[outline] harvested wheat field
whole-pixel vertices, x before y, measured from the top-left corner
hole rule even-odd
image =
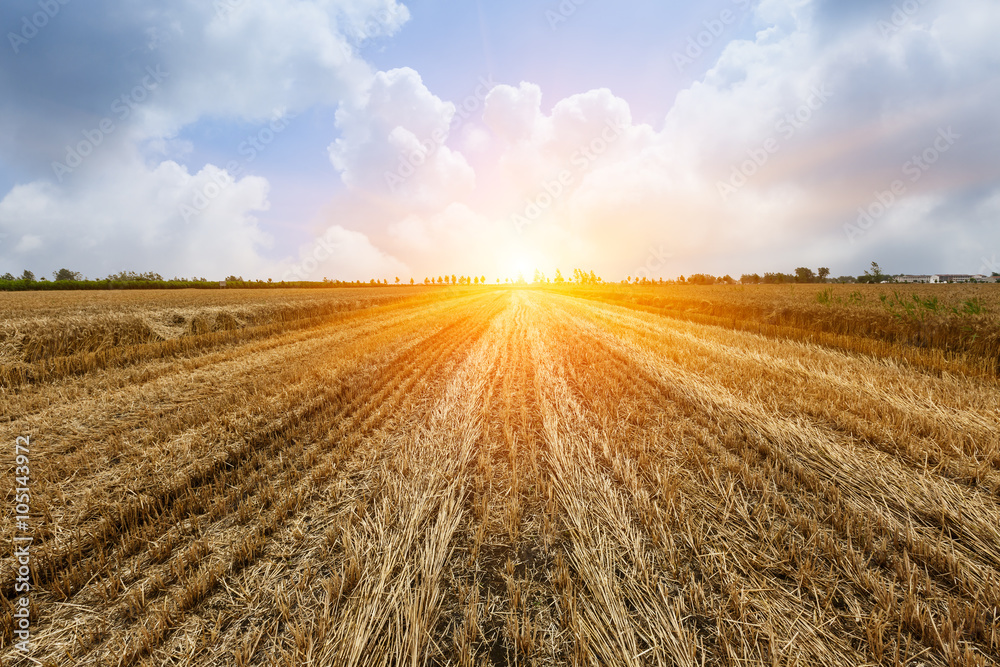
[[[3,443],[31,436],[31,664],[13,649],[16,564],[9,539],[4,544],[0,659],[6,664],[91,665],[1000,665],[1000,391],[987,363],[969,371],[938,349],[840,345],[699,322],[563,289],[392,289],[204,297],[132,297],[127,312],[73,293],[54,307],[49,296],[3,295]],[[14,457],[3,458],[6,501],[13,508]],[[4,512],[4,535],[13,535],[11,512]]]

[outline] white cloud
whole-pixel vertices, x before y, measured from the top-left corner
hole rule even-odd
[[[194,175],[172,160],[148,162],[139,156],[186,157],[194,146],[175,139],[177,130],[207,117],[229,121],[271,119],[286,112],[362,99],[373,77],[372,68],[357,54],[371,39],[394,34],[410,17],[407,9],[393,0],[224,0],[217,2],[182,1],[156,7],[91,8],[94,23],[65,35],[65,57],[90,64],[81,70],[86,81],[69,80],[50,60],[26,56],[2,75],[34,94],[21,96],[21,103],[0,106],[0,127],[11,128],[0,140],[13,160],[29,164],[46,155],[62,158],[64,143],[79,144],[81,128],[93,132],[107,115],[114,127],[69,178],[57,184],[45,161],[42,174],[0,195],[0,261],[5,265],[55,268],[64,266],[96,276],[125,268],[170,274],[220,276],[235,272],[259,276],[274,265],[262,256],[271,242],[258,226],[253,212],[268,210],[268,182],[260,177],[245,177],[221,188],[217,185],[231,180],[221,168],[207,163]],[[147,76],[147,66],[157,72],[157,82],[141,88],[142,100],[123,118],[112,110],[123,90],[134,90]]]
[[[216,3],[190,1],[186,4],[159,10],[157,52],[172,78],[163,95],[145,111],[146,133],[160,136],[205,116],[236,117],[259,120],[321,104],[336,104],[345,99],[357,99],[372,77],[369,65],[359,57],[355,47],[377,37],[394,35],[409,18],[408,9],[392,0],[346,0],[324,1],[273,0],[249,2],[239,0],[232,12],[217,12]]]
[[[629,125],[629,105],[600,90],[559,102],[548,117],[537,111],[538,88],[525,84],[496,90],[487,117],[490,127],[510,144],[500,160],[506,178],[524,192],[546,181],[571,150],[593,137],[608,118],[621,118],[628,129],[624,139],[579,177],[531,229],[535,243],[547,247],[549,256],[563,256],[621,273],[653,247],[668,247],[676,257],[675,273],[694,270],[777,270],[806,256],[861,257],[877,248],[892,257],[878,241],[922,234],[938,239],[941,219],[921,201],[958,202],[978,183],[997,181],[1000,171],[984,157],[996,148],[997,136],[988,128],[989,100],[1000,101],[1000,89],[990,73],[1000,49],[977,38],[1000,26],[1000,11],[983,1],[965,0],[966,14],[930,6],[903,30],[884,38],[874,19],[848,25],[832,36],[814,22],[815,3],[771,1],[758,7],[756,19],[767,27],[755,39],[731,42],[705,77],[680,94],[659,131]],[[868,244],[843,252],[829,243],[850,245],[841,228],[872,195],[903,176],[904,163],[933,144],[939,129],[952,126],[966,137],[915,182],[907,182],[906,200]],[[744,166],[750,174],[727,202],[719,195],[718,185]],[[942,261],[954,261],[955,244],[941,243],[937,249]],[[971,24],[976,50],[967,48],[961,24]],[[976,98],[959,92],[976,90]]]
[[[867,264],[873,252],[892,262],[892,244],[915,234],[942,240],[945,211],[976,195],[965,191],[1000,177],[990,155],[997,142],[985,100],[1000,101],[1000,91],[990,73],[1000,48],[985,41],[983,22],[1000,29],[1000,12],[983,0],[963,0],[964,13],[929,4],[902,29],[884,36],[878,28],[879,13],[870,9],[832,29],[820,11],[841,11],[817,1],[769,0],[758,5],[754,19],[761,28],[753,39],[730,42],[706,76],[679,95],[660,128],[634,123],[628,102],[602,89],[567,97],[545,111],[539,86],[526,82],[493,87],[486,99],[482,120],[462,129],[461,147],[476,157],[476,175],[462,153],[441,148],[395,192],[384,189],[385,172],[436,132],[447,141],[455,107],[433,95],[411,69],[379,73],[365,101],[342,109],[337,122],[344,135],[329,151],[346,184],[366,192],[367,204],[357,197],[343,207],[372,242],[422,272],[486,263],[503,272],[510,256],[533,256],[553,267],[588,266],[617,278],[647,265],[651,254],[672,256],[661,274],[786,270],[807,261]],[[861,243],[851,245],[842,229],[876,193],[900,177],[906,161],[933,142],[939,128],[952,125],[969,138],[909,186],[897,209]],[[926,256],[952,263],[968,242],[939,243]],[[742,171],[744,180],[723,198],[718,187]],[[1000,232],[979,228],[980,241],[1000,244]],[[976,90],[978,100],[960,92]]]
[[[345,184],[379,197],[392,197],[398,204],[418,208],[439,207],[464,196],[475,187],[475,174],[463,156],[446,146],[455,114],[454,104],[440,100],[427,89],[417,72],[408,68],[376,73],[365,99],[358,103],[345,102],[337,112],[337,124],[342,136],[329,147],[330,158]]]
[[[484,271],[497,271],[497,265],[492,255],[506,244],[505,230],[493,223],[486,217],[463,204],[454,203],[438,213],[426,216],[411,215],[390,225],[385,243],[398,254],[414,257],[416,268],[425,272],[448,270],[452,272],[477,275]]]
[[[58,186],[41,181],[15,187],[0,202],[0,236],[21,237],[16,247],[0,246],[0,265],[49,271],[65,267],[97,278],[120,270],[155,271],[168,275],[219,277],[236,271],[252,275],[265,267],[259,255],[271,242],[259,228],[253,212],[267,208],[267,181],[256,177],[246,177],[219,191],[210,207],[186,221],[180,211],[210,184],[215,184],[221,170],[210,166],[193,176],[171,160],[150,169],[137,160],[93,176],[77,186]]]
[[[517,88],[507,85],[500,85],[493,88],[487,96],[483,119],[487,126],[499,137],[511,143],[515,143],[531,139],[541,118],[541,106],[542,92],[539,86],[526,82],[522,82]]]
[[[312,242],[304,245],[299,250],[298,262],[282,262],[273,267],[274,273],[286,281],[330,279],[335,280],[367,280],[374,277],[405,276],[411,273],[407,265],[376,247],[365,234],[335,224],[330,226]]]

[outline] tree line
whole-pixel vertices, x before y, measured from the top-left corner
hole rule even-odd
[[[354,287],[371,287],[388,285],[387,281],[382,279],[365,281],[344,281],[325,278],[321,281],[284,281],[276,282],[272,279],[245,280],[240,276],[228,276],[223,282],[202,277],[164,279],[163,275],[153,272],[140,273],[132,271],[124,271],[99,279],[84,278],[81,273],[63,269],[53,272],[51,281],[43,276],[38,279],[32,271],[26,270],[18,277],[8,272],[0,276],[0,291],[76,290],[127,289],[211,289],[234,288],[257,289]],[[410,285],[415,284],[411,278]]]
[[[387,279],[377,279],[346,281],[324,278],[320,281],[302,281],[244,280],[242,276],[229,275],[224,281],[214,281],[201,277],[167,279],[155,272],[120,271],[101,279],[87,279],[79,272],[63,268],[52,272],[51,282],[45,277],[37,278],[33,272],[26,269],[18,278],[9,272],[0,276],[0,290],[89,289],[179,289],[183,288],[216,289],[227,287],[264,289],[269,288],[375,287],[390,285]],[[830,268],[821,267],[816,270],[806,267],[799,267],[792,273],[742,274],[738,281],[729,275],[719,276],[701,273],[670,279],[629,276],[621,281],[621,285],[638,285],[687,284],[700,285],[733,284],[840,283],[874,283],[891,282],[893,278],[883,272],[877,262],[873,262],[863,275],[832,278]],[[566,278],[558,268],[551,279],[541,270],[535,269],[531,283],[538,285],[551,284],[604,285],[609,284],[593,270],[588,271],[576,268],[570,278]],[[425,286],[476,286],[488,284],[486,276],[443,275],[425,277],[421,283]],[[519,274],[516,279],[505,278],[502,284],[517,285],[529,284],[524,276]],[[405,285],[399,277],[395,277],[394,285]],[[411,277],[407,285],[416,286],[416,281]],[[501,278],[496,278],[495,285],[501,284]]]

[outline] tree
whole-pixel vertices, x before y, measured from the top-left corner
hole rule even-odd
[[[795,269],[795,281],[801,283],[809,283],[815,281],[815,275],[811,268],[800,267]]]
[[[452,285],[457,284],[456,276],[453,274],[452,273],[451,279]]]
[[[484,284],[486,283],[486,279],[484,275],[480,277],[480,282]],[[499,279],[496,281],[499,282]]]
[[[867,282],[876,283],[880,283],[884,281],[885,277],[878,263],[874,261],[871,264],[871,269],[865,271],[865,277],[867,277]]]
[[[27,282],[31,282],[35,280],[35,274],[29,270],[25,269],[22,274],[21,279]]]
[[[411,286],[415,284],[415,282],[413,278],[411,276],[410,283]]]
[[[817,274],[821,282],[826,282],[831,272],[829,268],[825,267],[820,267],[817,272]]]
[[[555,276],[553,282],[558,283],[556,284],[561,284],[565,282],[565,280],[561,273],[561,272],[557,267],[555,274]]]
[[[130,282],[137,281],[163,281],[163,277],[159,274],[154,272],[138,273],[131,271],[122,271],[116,274],[110,274],[106,279],[110,281],[126,281]],[[192,277],[192,282],[208,282],[205,278]]]
[[[761,282],[761,278],[758,274],[755,273],[751,274],[742,274],[740,281],[743,284],[758,284]]]
[[[9,272],[6,273],[2,275],[4,276],[0,276],[0,279],[7,281],[11,281],[15,280],[15,277]]]
[[[397,277],[395,277],[395,283],[398,284],[400,283],[400,279],[397,275]]]
[[[78,272],[74,272],[66,268],[62,268],[52,273],[54,281],[65,281],[82,280],[82,274]]]

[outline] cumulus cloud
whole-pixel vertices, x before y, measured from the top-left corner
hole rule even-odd
[[[492,89],[487,97],[483,120],[495,135],[513,144],[530,139],[534,133],[541,116],[542,91],[539,86],[523,81],[518,87],[499,85]]]
[[[268,182],[258,177],[246,177],[220,188],[222,171],[210,166],[193,176],[177,163],[166,161],[150,169],[138,161],[120,165],[117,169],[93,175],[78,187],[62,187],[42,181],[15,187],[0,203],[0,235],[6,238],[0,249],[0,264],[13,267],[68,266],[96,278],[123,270],[156,271],[168,276],[221,275],[236,272],[253,274],[265,268],[259,253],[272,242],[258,225],[253,213],[267,208]],[[215,202],[203,212],[185,219],[181,208],[190,205],[210,185],[214,186]]]
[[[329,147],[330,158],[346,185],[380,196],[391,196],[398,204],[420,208],[439,207],[466,195],[475,186],[475,174],[463,156],[446,145],[456,113],[455,105],[441,100],[427,89],[418,73],[408,68],[376,73],[366,97],[358,103],[345,102],[337,111],[336,121],[342,136]]]
[[[240,117],[260,120],[288,110],[301,110],[317,104],[334,104],[359,94],[372,74],[366,62],[358,57],[353,45],[358,41],[395,33],[409,17],[407,9],[391,0],[342,0],[338,2],[303,2],[288,0],[249,2],[240,0],[230,12],[219,12],[213,3],[189,2],[182,13],[173,5],[156,19],[158,51],[164,54],[164,67],[178,73],[168,91],[149,111],[150,132],[165,133],[177,126],[204,116]]]
[[[393,35],[410,17],[407,9],[393,0],[221,0],[217,2],[180,1],[153,7],[104,2],[61,6],[60,14],[0,66],[0,87],[20,93],[0,100],[0,149],[22,183],[0,197],[0,261],[13,266],[71,266],[92,274],[143,267],[171,274],[240,272],[259,274],[272,265],[260,255],[269,243],[252,214],[267,209],[268,182],[260,178],[244,177],[235,182],[222,168],[208,163],[193,174],[173,160],[162,161],[163,152],[187,153],[191,147],[174,139],[178,130],[204,118],[257,122],[291,112],[362,98],[374,74],[358,53],[371,39]],[[0,23],[16,26],[24,9],[12,3],[0,8]],[[220,182],[226,183],[203,211],[195,203]]]
[[[631,126],[628,104],[600,90],[558,102],[549,116],[540,112],[537,86],[502,87],[491,96],[486,122],[509,145],[501,160],[510,179],[545,184],[573,148],[599,136],[601,124],[613,118],[627,129],[622,140],[580,172],[531,225],[531,234],[554,256],[606,267],[618,274],[643,266],[651,253],[673,255],[662,271],[789,269],[789,263],[834,256],[849,269],[865,265],[872,255],[910,266],[900,240],[935,239],[932,264],[956,264],[959,254],[970,252],[969,234],[990,245],[1000,242],[999,230],[974,224],[964,208],[960,234],[940,215],[948,203],[987,196],[980,185],[997,182],[1000,166],[986,157],[996,152],[998,135],[985,127],[1000,98],[1000,89],[991,73],[1000,49],[978,37],[1000,26],[1000,10],[990,3],[967,0],[964,14],[930,2],[908,16],[892,16],[898,6],[854,7],[832,36],[818,17],[830,4],[772,0],[759,4],[755,18],[762,27],[754,39],[732,41],[703,79],[681,93],[659,129]],[[899,180],[905,187],[871,231],[853,238],[844,230],[856,222],[859,212]],[[968,34],[958,26],[975,23]],[[544,204],[546,190],[535,186]]]
[[[633,124],[628,104],[603,89],[562,99],[550,113],[542,113],[539,87],[526,83],[483,90],[481,119],[469,117],[455,141],[487,155],[479,164],[489,178],[478,178],[463,153],[448,146],[455,124],[455,106],[432,95],[412,69],[379,73],[366,100],[356,107],[343,106],[336,119],[343,136],[330,147],[330,156],[350,190],[338,199],[329,216],[361,221],[370,239],[394,257],[404,258],[414,272],[428,274],[446,267],[471,274],[498,273],[509,276],[526,254],[548,261],[552,256],[540,246],[534,223],[570,209],[571,193],[583,184],[588,173],[601,164],[633,153],[653,136],[652,128]],[[535,215],[530,209],[540,197],[548,197]],[[553,196],[545,187],[555,182],[560,191]],[[572,174],[559,185],[560,172]],[[527,215],[522,225],[515,219]]]
[[[485,271],[496,272],[504,258],[495,257],[497,250],[503,247],[506,240],[502,229],[497,227],[490,219],[466,205],[454,203],[438,213],[426,216],[412,215],[392,223],[389,227],[386,244],[398,253],[413,256],[419,262],[418,266],[426,272],[440,271],[442,266],[451,271],[471,275],[478,275]]]
[[[954,266],[972,247],[969,238],[1000,246],[997,229],[972,222],[979,199],[990,195],[980,185],[997,182],[998,164],[988,160],[998,137],[985,127],[1000,92],[989,73],[997,48],[975,38],[977,49],[968,49],[956,13],[926,2],[913,15],[893,16],[893,4],[837,6],[824,2],[769,0],[758,5],[754,17],[760,28],[754,38],[730,42],[704,77],[680,93],[659,128],[633,122],[630,104],[604,88],[574,95],[543,109],[541,87],[531,83],[495,86],[486,98],[481,123],[466,131],[492,134],[493,142],[478,138],[492,160],[477,162],[478,178],[459,177],[462,187],[439,166],[415,171],[420,191],[442,195],[415,203],[412,193],[387,193],[372,208],[349,206],[375,243],[420,270],[462,261],[479,250],[478,239],[488,239],[487,256],[499,272],[511,264],[503,257],[529,253],[549,267],[589,266],[616,276],[655,271],[664,276],[703,270],[722,272],[786,270],[805,262],[840,263],[844,272],[861,269],[876,253],[885,264],[912,267],[913,238],[940,240],[919,254],[930,264]],[[385,168],[424,136],[448,127],[455,108],[427,91],[413,71],[380,74],[366,103],[337,116],[345,137],[331,148],[331,156],[347,183],[375,191]],[[859,235],[846,232],[860,213],[898,180],[906,183],[890,207]],[[965,0],[982,36],[982,21],[1000,27],[1000,13],[987,3]],[[441,159],[466,175],[468,163],[458,151],[441,151]],[[957,228],[946,221],[945,210],[967,218]],[[953,138],[942,152],[941,132]],[[959,93],[975,90],[977,100]]]
[[[354,280],[369,278],[373,276],[405,276],[411,272],[408,266],[375,246],[365,234],[333,224],[326,229],[313,241],[300,247],[297,261],[293,263],[283,262],[275,266],[276,273],[285,281],[316,280],[322,278]]]
[[[261,120],[287,110],[301,110],[316,104],[335,104],[361,93],[371,77],[371,67],[356,53],[357,42],[394,34],[409,19],[408,9],[392,0],[219,0],[215,3],[186,0],[153,6],[125,6],[105,0],[86,6],[66,5],[38,37],[0,67],[0,78],[5,88],[20,90],[24,96],[15,104],[9,100],[0,108],[6,121],[37,127],[43,123],[51,134],[74,133],[107,112],[113,101],[140,85],[149,67],[158,68],[168,77],[158,91],[135,109],[129,124],[145,136],[164,136],[205,116]],[[23,10],[10,3],[0,9],[2,25],[17,25]]]
[[[797,238],[804,233],[829,244],[825,234],[836,230],[837,243],[850,243],[842,228],[856,220],[858,209],[899,179],[907,187],[898,204],[922,198],[964,198],[969,188],[1000,175],[995,165],[984,171],[984,154],[996,149],[996,133],[983,129],[989,106],[965,95],[972,89],[984,98],[1000,101],[1000,90],[988,73],[1000,49],[982,44],[975,54],[960,46],[967,38],[957,29],[942,30],[942,24],[951,24],[964,14],[930,3],[904,16],[897,15],[899,4],[879,3],[855,10],[833,37],[823,31],[828,25],[816,21],[830,3],[798,4],[771,2],[761,6],[760,14],[786,27],[759,34],[757,40],[730,43],[705,79],[680,95],[666,120],[663,145],[677,148],[730,203],[704,219],[721,234],[748,241],[747,250],[766,251],[777,235],[794,238],[806,249],[810,242]],[[933,163],[914,169],[914,158],[932,150],[942,129],[962,137]],[[962,22],[1000,26],[1000,13],[992,3],[978,2]],[[905,224],[895,225],[894,239],[915,233],[930,216],[917,205],[897,217],[914,225],[909,233]],[[856,257],[874,250],[859,241],[853,251]],[[739,230],[757,229],[756,238],[747,239]],[[956,52],[966,53],[960,67],[953,59]]]

